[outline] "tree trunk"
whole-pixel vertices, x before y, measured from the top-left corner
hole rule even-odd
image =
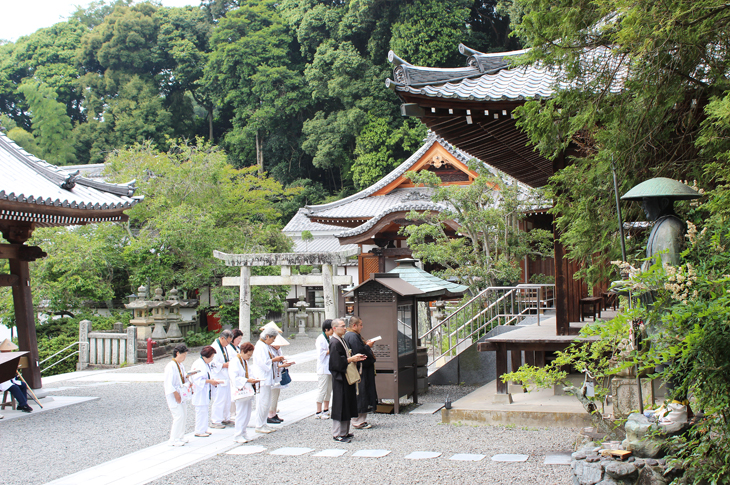
[[[263,159],[263,155],[261,147],[261,143],[259,135],[259,131],[257,129],[255,138],[256,150],[256,157],[258,169],[259,174],[263,174],[264,170]]]
[[[209,130],[209,140],[212,144],[213,140],[213,108],[209,108],[208,110]]]

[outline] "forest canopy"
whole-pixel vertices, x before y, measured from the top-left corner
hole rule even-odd
[[[134,3],[130,0],[102,0],[78,9],[64,21],[11,42],[0,42],[0,129],[33,154],[56,164],[103,162],[112,151],[151,141],[153,149],[167,151],[173,139],[205,138],[225,151],[231,164],[238,168],[256,166],[285,186],[320,187],[311,194],[343,194],[367,186],[403,161],[426,134],[420,122],[400,117],[396,96],[382,84],[391,71],[386,52],[392,48],[411,62],[426,65],[453,66],[465,63],[456,46],[461,42],[485,52],[506,50],[518,46],[509,36],[509,18],[496,12],[496,0],[319,1],[315,0],[205,0],[197,7],[170,8],[151,2]]]

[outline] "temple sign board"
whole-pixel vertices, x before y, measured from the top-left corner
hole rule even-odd
[[[229,254],[214,250],[214,257],[223,261],[228,266],[237,266],[241,268],[239,277],[224,277],[222,282],[223,286],[238,286],[240,290],[239,297],[239,328],[243,333],[243,341],[251,341],[250,328],[251,286],[289,286],[293,285],[312,286],[322,286],[324,297],[325,318],[332,319],[337,318],[337,303],[335,286],[344,286],[352,284],[352,275],[334,275],[334,268],[347,262],[348,258],[359,254],[359,249],[352,249],[348,251],[308,253],[273,253]],[[251,276],[251,266],[281,266],[281,276]],[[302,265],[322,265],[321,275],[300,275],[292,274],[291,267]]]

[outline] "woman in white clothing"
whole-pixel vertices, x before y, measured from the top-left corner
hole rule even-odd
[[[210,364],[214,357],[216,350],[211,346],[206,346],[202,348],[200,353],[201,357],[192,364],[191,374],[195,372],[191,377],[194,388],[194,393],[192,399],[192,403],[195,409],[195,437],[207,437],[211,434],[208,430],[209,418],[209,405],[211,400],[212,388],[223,382],[223,381],[211,378],[211,369]]]
[[[276,430],[266,424],[267,416],[271,400],[271,390],[274,383],[274,365],[283,360],[283,356],[274,357],[271,345],[278,334],[277,330],[272,328],[267,328],[262,331],[259,341],[256,343],[253,358],[253,362],[251,367],[254,372],[254,376],[260,380],[256,401],[257,414],[256,419],[256,433],[270,433]]]
[[[247,342],[240,345],[239,352],[230,362],[228,369],[230,380],[231,395],[232,401],[237,392],[247,386],[252,386],[260,381],[254,378],[252,369],[249,369],[249,361],[254,351],[254,344]],[[246,435],[246,429],[250,419],[253,400],[253,396],[249,398],[238,399],[233,401],[236,407],[236,411],[234,441],[240,443],[245,443],[249,441]]]
[[[267,424],[279,424],[284,421],[277,414],[278,401],[281,389],[288,387],[288,384],[282,385],[281,382],[283,369],[289,367],[296,362],[283,360],[274,364],[274,383],[271,390],[271,396],[269,410],[267,418]],[[283,357],[280,347],[291,345],[280,335],[278,335],[271,346],[273,350],[273,357]]]
[[[166,366],[164,374],[164,390],[168,406],[172,414],[173,418],[170,439],[169,443],[173,446],[183,446],[186,442],[184,438],[186,418],[187,416],[187,403],[183,396],[190,393],[189,382],[186,378],[186,375],[183,363],[187,355],[188,349],[185,344],[179,344],[173,350],[173,360]]]

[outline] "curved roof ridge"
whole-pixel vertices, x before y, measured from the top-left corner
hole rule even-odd
[[[315,205],[305,205],[305,209],[309,215],[341,206],[366,197],[385,187],[407,172],[410,167],[416,162],[437,142],[447,151],[460,161],[466,164],[470,159],[477,159],[475,157],[449,143],[441,137],[429,130],[422,146],[402,163],[388,174],[377,182],[369,187],[345,198],[325,204]]]
[[[361,225],[346,231],[336,234],[335,237],[340,238],[358,235],[364,233],[378,223],[384,217],[394,212],[401,212],[415,210],[423,211],[430,210],[444,210],[448,208],[448,206],[444,204],[440,204],[429,201],[428,202],[424,202],[406,203],[402,203],[385,209]]]
[[[111,193],[115,195],[132,197],[137,188],[133,185],[137,181],[133,180],[125,184],[114,184],[86,178],[78,175],[78,173],[70,173],[50,163],[35,156],[28,152],[4,134],[0,132],[0,147],[5,148],[14,158],[59,187],[69,190],[76,184],[82,185],[96,189],[103,192]]]

